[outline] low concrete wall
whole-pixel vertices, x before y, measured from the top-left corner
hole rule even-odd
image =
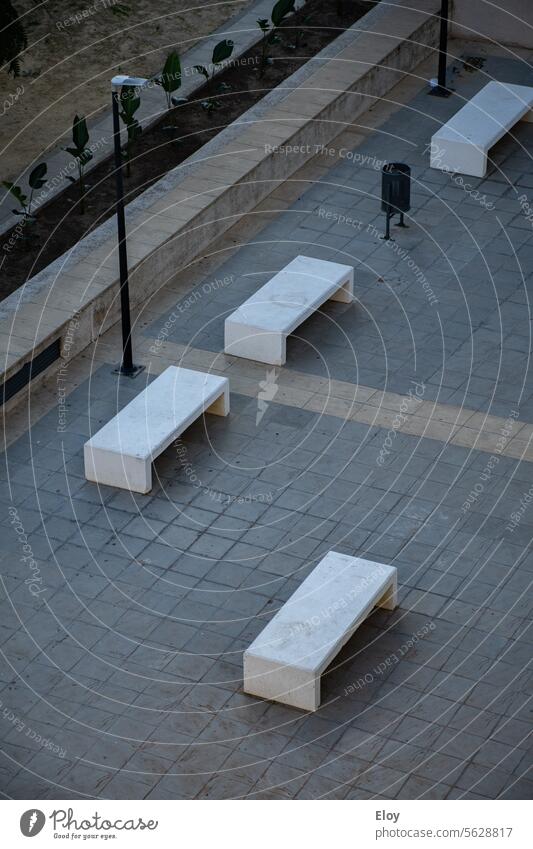
[[[451,35],[458,38],[469,40],[489,40],[501,45],[514,46],[533,49],[533,4],[532,0],[478,0],[453,0]]]
[[[204,77],[194,70],[197,65],[210,65],[213,48],[222,38],[233,38],[235,45],[231,58],[213,70],[215,77],[222,73],[260,40],[261,33],[256,24],[257,19],[269,17],[273,0],[257,0],[244,11],[238,12],[207,38],[202,38],[198,44],[182,56],[182,82],[178,93],[180,97],[193,98],[197,90],[206,83]],[[34,210],[49,202],[68,188],[69,184],[65,177],[74,174],[75,163],[71,156],[65,152],[65,146],[70,144],[70,131],[45,155],[48,168],[46,185],[35,196],[33,202]],[[87,176],[100,162],[113,155],[113,130],[111,109],[107,109],[88,121],[93,157],[86,167]],[[143,90],[140,106],[136,116],[144,129],[148,129],[159,120],[166,110],[166,102],[162,90],[155,84]],[[9,193],[0,198],[0,235],[19,223],[19,218],[11,213],[13,203]],[[8,179],[12,176],[25,192],[29,192],[27,178],[35,162],[29,164],[24,175],[3,175]],[[124,145],[127,139],[127,131],[121,123],[121,138]],[[306,0],[296,0],[294,8],[298,9],[305,5]],[[135,67],[130,67],[127,72],[135,74]]]
[[[248,213],[315,154],[315,145],[326,145],[427,56],[438,42],[437,0],[398,0],[375,8],[316,57],[257,106],[229,128],[192,158],[192,163],[176,168],[127,207],[131,305],[143,304],[177,272],[202,253],[237,220]],[[55,339],[61,339],[62,351],[71,357],[91,343],[119,318],[119,285],[115,221],[109,220],[27,283],[23,290],[9,297],[0,305],[0,343],[4,365],[3,381]],[[270,150],[274,145],[289,145],[301,151],[287,157]]]

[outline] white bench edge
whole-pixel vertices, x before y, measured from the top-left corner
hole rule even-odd
[[[398,603],[397,593],[398,589],[397,568],[391,566],[392,572],[376,596],[359,614],[350,628],[341,636],[339,641],[329,654],[325,657],[319,669],[315,671],[304,669],[296,665],[281,665],[277,662],[253,654],[253,645],[243,654],[243,688],[245,693],[271,701],[277,702],[311,712],[316,711],[320,705],[321,677],[324,671],[338,653],[375,608],[394,610]],[[287,677],[287,672],[290,676],[292,684],[281,683],[282,679]],[[385,564],[376,563],[377,568]]]
[[[227,416],[230,410],[229,379],[221,377],[224,382],[217,394],[211,397],[197,414],[188,416],[174,428],[156,452],[146,459],[132,456],[110,448],[103,449],[91,444],[93,438],[98,435],[98,431],[84,446],[84,466],[86,479],[94,483],[115,487],[145,494],[152,490],[152,463],[169,445],[176,438],[204,413]],[[114,418],[121,416],[119,411]]]
[[[224,321],[224,351],[226,355],[239,357],[278,366],[284,365],[286,361],[286,345],[287,337],[319,307],[329,300],[349,303],[353,303],[354,272],[352,267],[347,279],[340,283],[337,288],[327,295],[312,308],[303,307],[298,320],[289,331],[278,331],[268,330],[249,324],[232,320],[232,314]]]
[[[481,178],[486,176],[488,164],[488,151],[520,121],[533,122],[533,108],[524,104],[523,110],[519,110],[516,120],[507,128],[503,127],[496,137],[492,136],[482,147],[467,140],[453,139],[446,138],[447,121],[431,138],[430,168]],[[452,118],[464,110],[466,114],[472,102],[468,101]],[[474,104],[472,108],[472,115],[476,108]],[[434,149],[442,144],[438,151]],[[529,88],[533,88],[529,86],[523,86]]]

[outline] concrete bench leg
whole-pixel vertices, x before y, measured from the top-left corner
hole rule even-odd
[[[376,603],[376,607],[393,610],[398,606],[397,589],[397,578],[396,576],[386,589],[383,595]]]
[[[224,352],[228,355],[232,355],[274,365],[283,365],[286,360],[286,338],[284,334],[279,332],[268,332],[257,328],[231,324],[226,321],[225,330],[225,339]]]
[[[244,692],[268,700],[277,701],[303,710],[314,711],[318,709],[320,702],[320,676],[316,676],[312,672],[294,667],[282,666],[255,656],[244,653],[243,661],[244,683]]]
[[[343,282],[335,293],[330,296],[329,300],[350,303],[353,301],[353,273]]]
[[[276,701],[307,711],[316,711],[320,705],[321,689],[321,676],[295,666],[285,666],[270,660],[245,652],[244,657],[244,692],[264,699]],[[375,603],[375,607],[393,610],[397,607],[397,576],[395,575],[380,598]]]
[[[229,390],[225,389],[223,393],[206,409],[206,412],[214,415],[227,416],[230,411],[230,405]]]
[[[487,152],[477,148],[470,144],[456,141],[446,140],[441,149],[437,144],[431,154],[430,164],[432,168],[478,177],[485,177],[487,169]]]
[[[269,347],[270,349],[269,358],[261,361],[275,365],[284,365],[286,361],[286,336],[283,334],[269,334],[270,338],[270,343]]]
[[[249,358],[261,362],[272,365],[284,365],[286,361],[286,337],[283,333],[259,331],[253,338],[253,355]],[[247,356],[242,354],[239,356]]]
[[[94,482],[146,494],[152,489],[152,468],[151,461],[118,454],[89,446],[84,446],[85,475],[87,479]]]

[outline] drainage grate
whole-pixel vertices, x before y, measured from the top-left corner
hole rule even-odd
[[[25,365],[17,372],[0,386],[0,407],[4,404],[22,389],[34,378],[45,370],[56,360],[60,358],[60,340],[57,339]]]

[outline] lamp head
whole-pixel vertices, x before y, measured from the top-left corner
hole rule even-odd
[[[112,78],[111,82],[112,90],[116,91],[123,86],[131,86],[141,88],[145,86],[149,81],[148,79],[144,78],[125,75],[117,75]]]

